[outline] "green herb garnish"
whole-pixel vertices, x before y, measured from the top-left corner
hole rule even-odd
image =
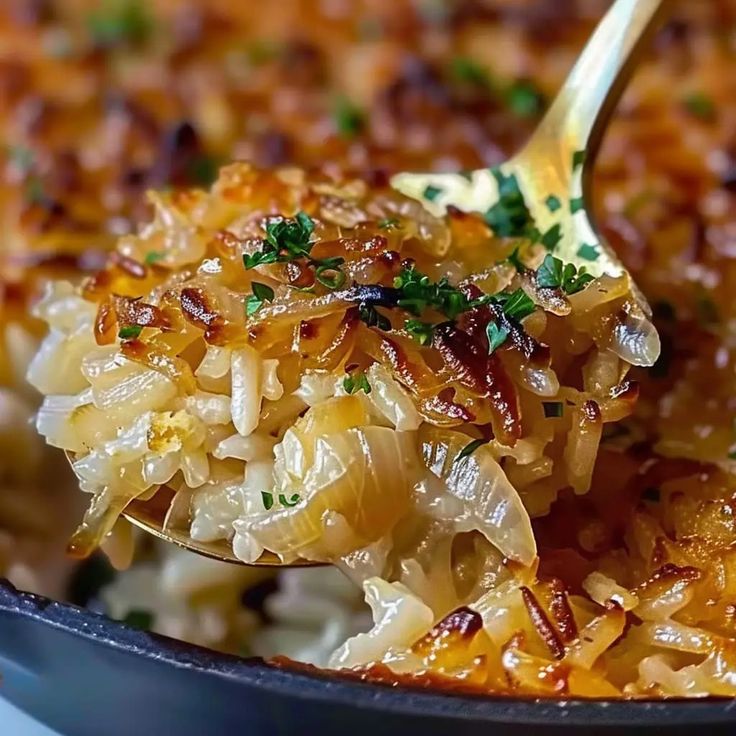
[[[489,89],[493,87],[489,74],[479,63],[468,57],[456,57],[451,61],[450,68],[451,75],[459,81]]]
[[[385,230],[389,230],[400,229],[400,221],[396,218],[384,218],[378,222],[379,229]]]
[[[544,413],[546,418],[558,418],[563,416],[563,402],[543,402],[543,407]]]
[[[702,120],[710,121],[715,118],[716,110],[715,104],[713,100],[703,92],[694,92],[687,96],[683,100],[683,104],[686,110],[694,116]]]
[[[99,9],[89,14],[87,18],[87,30],[96,46],[108,48],[121,45],[141,45],[149,38],[153,29],[153,22],[143,2],[139,0],[105,0]]]
[[[262,502],[265,510],[268,511],[273,507],[274,503],[274,497],[272,492],[262,491],[261,494],[262,498]]]
[[[500,347],[504,344],[509,335],[508,330],[504,327],[500,327],[494,322],[489,322],[486,328],[486,333],[489,345],[489,355],[492,354]]]
[[[579,198],[574,198],[570,200],[570,211],[573,215],[584,209],[584,201],[583,197],[577,197]]]
[[[426,308],[432,308],[444,314],[448,319],[453,320],[471,307],[471,302],[460,290],[450,284],[446,277],[441,278],[439,282],[432,282],[430,278],[412,267],[403,269],[399,276],[394,279],[394,287],[401,292],[397,304],[418,317],[422,314]]]
[[[428,201],[433,202],[437,199],[437,197],[443,193],[443,188],[432,185],[428,185],[425,189],[422,196]]]
[[[288,498],[283,494],[279,494],[278,499],[280,504],[285,507],[293,507],[297,505],[300,500],[300,494],[294,494]]]
[[[324,286],[332,290],[338,289],[343,286],[346,280],[346,274],[339,269],[345,262],[344,258],[340,257],[335,257],[319,260],[312,260],[313,264],[320,264],[316,266],[315,276],[316,280]]]
[[[361,372],[347,375],[343,381],[343,387],[346,392],[351,395],[363,390],[365,394],[369,394],[372,389],[365,373]]]
[[[118,333],[118,337],[122,340],[126,341],[131,340],[137,339],[140,335],[142,331],[143,327],[140,325],[129,325],[120,328]]]
[[[333,113],[334,122],[338,133],[342,138],[351,139],[357,136],[364,130],[366,121],[364,112],[354,104],[347,97],[339,97],[336,102]]]
[[[151,265],[165,258],[166,254],[162,251],[149,251],[146,255],[144,259],[145,265]]]
[[[273,289],[267,285],[257,282],[252,282],[252,294],[248,296],[245,302],[246,315],[249,317],[254,315],[262,306],[265,301],[272,302],[275,295]]]
[[[587,150],[578,150],[573,153],[572,161],[573,171],[577,170],[579,167],[583,166],[586,160],[587,154]]]
[[[520,321],[535,311],[536,307],[531,298],[520,288],[511,293],[503,292],[492,297],[493,301],[499,304],[502,308],[507,317]]]
[[[521,118],[531,118],[535,117],[541,113],[545,104],[545,100],[544,96],[534,84],[527,80],[519,80],[515,82],[506,90],[505,99],[507,105],[513,114]]]
[[[392,327],[390,320],[376,309],[372,304],[361,304],[359,307],[359,318],[369,327],[376,327],[383,331],[389,331]]]
[[[550,212],[554,213],[559,210],[562,206],[561,200],[557,196],[553,195],[550,195],[546,198],[545,203]]]
[[[150,611],[139,609],[134,609],[129,611],[122,621],[126,625],[132,628],[144,631],[147,631],[152,629],[155,618],[154,614]]]
[[[555,249],[562,239],[562,227],[559,223],[552,226],[541,236],[540,241],[543,246],[549,251],[551,251]]]
[[[488,441],[483,439],[477,439],[472,441],[465,446],[457,456],[454,461],[456,463],[468,457],[474,453],[477,449],[483,445],[488,443]]]
[[[570,296],[584,289],[595,277],[587,273],[584,266],[579,269],[572,263],[565,264],[559,259],[548,253],[536,274],[537,285],[541,288],[562,289]]]
[[[507,176],[498,168],[490,170],[498,183],[499,199],[485,214],[485,221],[497,236],[504,237],[527,237],[534,241],[538,240],[539,234],[518,183],[516,176],[512,174]]]
[[[592,262],[598,259],[600,254],[597,245],[585,244],[580,246],[576,254],[581,258]]]
[[[410,335],[422,346],[431,345],[434,335],[434,328],[435,326],[430,323],[420,321],[420,320],[413,319],[405,321],[405,328]]]
[[[193,158],[187,165],[187,174],[190,181],[197,186],[204,188],[209,188],[217,179],[219,170],[220,162],[212,156],[204,155],[200,155]]]

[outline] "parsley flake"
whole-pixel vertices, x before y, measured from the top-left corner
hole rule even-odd
[[[262,498],[262,502],[265,510],[268,511],[273,507],[274,503],[274,497],[272,492],[262,491],[261,494]]]
[[[125,341],[137,339],[140,335],[142,331],[143,327],[140,325],[130,325],[119,328],[118,336],[121,340]]]
[[[492,84],[491,79],[487,71],[476,61],[468,57],[456,57],[451,61],[450,68],[450,73],[456,80],[488,89],[492,88]]]
[[[105,48],[109,48],[122,45],[141,45],[149,38],[153,29],[153,22],[149,15],[145,5],[139,0],[106,0],[97,11],[90,14],[87,18],[87,30],[95,45]]]
[[[510,294],[505,292],[495,295],[492,299],[500,304],[507,317],[520,321],[534,312],[536,308],[534,303],[524,290],[520,288]]]
[[[384,230],[388,230],[401,229],[400,221],[396,218],[384,218],[378,222],[378,228]]]
[[[540,91],[530,80],[517,80],[506,90],[505,99],[507,105],[513,114],[521,118],[532,118],[538,116],[543,110],[545,103],[544,95]]]
[[[431,345],[434,335],[434,326],[430,323],[420,321],[420,320],[413,319],[405,321],[405,328],[410,335],[422,346]]]
[[[541,237],[540,240],[541,243],[549,252],[555,249],[562,239],[562,225],[558,223],[549,228]]]
[[[683,99],[683,104],[686,110],[693,116],[705,121],[711,121],[715,118],[716,110],[715,104],[713,100],[703,92],[694,92]]]
[[[442,194],[444,190],[440,187],[432,185],[428,185],[425,189],[422,196],[428,201],[433,202]]]
[[[503,327],[499,327],[496,323],[491,321],[488,324],[486,328],[486,333],[489,345],[489,355],[494,353],[497,349],[503,345],[508,337],[509,333],[507,328]]]
[[[252,294],[248,296],[245,302],[246,314],[249,317],[257,313],[265,301],[272,302],[275,295],[273,289],[267,285],[257,282],[252,282]]]
[[[599,254],[598,246],[594,244],[582,244],[577,252],[578,257],[588,261],[595,261],[599,258],[600,252]]]
[[[570,211],[573,215],[584,209],[584,201],[583,197],[577,197],[579,198],[574,198],[570,200]]]
[[[577,170],[579,167],[583,166],[586,160],[587,156],[587,151],[583,149],[584,150],[578,150],[573,153],[572,161],[573,171]]]
[[[353,395],[362,390],[366,394],[370,394],[372,389],[367,377],[362,371],[358,373],[352,374],[346,376],[343,381],[343,387],[347,394]]]
[[[585,266],[578,269],[571,263],[566,264],[548,253],[536,274],[536,281],[539,288],[563,289],[567,294],[571,295],[583,290],[595,278],[586,272]]]
[[[166,254],[162,251],[149,251],[146,255],[144,259],[145,265],[151,265],[165,258]]]
[[[539,237],[531,214],[526,204],[524,196],[519,186],[516,176],[512,174],[507,176],[498,168],[490,170],[498,183],[499,199],[485,214],[485,221],[497,236],[504,237],[515,237],[524,236],[535,240]]]
[[[347,139],[351,139],[357,136],[364,130],[366,121],[364,112],[353,103],[347,97],[340,97],[336,102],[333,114],[336,129],[340,137]]]
[[[476,439],[467,444],[461,451],[457,456],[454,461],[456,463],[470,456],[480,447],[485,444],[487,444],[487,440],[483,439]]]
[[[376,327],[383,331],[390,331],[392,327],[390,320],[376,309],[372,304],[361,304],[359,307],[359,318],[369,327]]]
[[[556,195],[550,195],[546,198],[545,203],[550,212],[554,213],[561,209],[562,205],[561,201]]]

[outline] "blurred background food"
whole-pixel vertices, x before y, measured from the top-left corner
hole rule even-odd
[[[398,170],[456,170],[498,164],[525,141],[608,2],[595,0],[281,0],[272,4],[223,0],[5,0],[0,11],[0,338],[0,569],[20,586],[93,605],[130,622],[221,649],[270,652],[268,642],[278,638],[287,653],[314,661],[365,622],[358,596],[332,571],[289,572],[278,581],[141,542],[134,566],[119,574],[100,556],[73,570],[62,554],[82,501],[59,453],[44,448],[29,423],[38,400],[22,379],[42,329],[27,312],[50,276],[77,280],[104,263],[115,239],[149,216],[146,189],[210,184],[222,163],[241,158],[267,168],[286,165],[348,170],[378,182]],[[736,282],[736,0],[679,1],[620,106],[596,170],[595,200],[599,227],[618,252],[652,303],[665,350],[656,367],[639,375],[643,391],[635,416],[605,438],[591,492],[583,498],[564,493],[550,514],[535,523],[543,558],[541,574],[558,576],[574,590],[592,570],[610,571],[624,587],[638,586],[667,564],[698,571],[689,577],[682,621],[733,636],[736,611],[734,472],[736,468],[735,286]],[[309,615],[295,622],[291,613],[295,599],[312,601]],[[270,626],[257,640],[248,635],[264,623]]]

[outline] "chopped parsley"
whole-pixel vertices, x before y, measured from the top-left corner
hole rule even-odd
[[[511,293],[504,292],[494,295],[491,299],[501,306],[506,316],[513,319],[520,321],[534,312],[536,307],[531,298],[520,288]]]
[[[444,190],[440,187],[432,185],[428,185],[425,189],[422,196],[428,201],[433,202],[442,194]]]
[[[155,618],[154,614],[150,611],[139,609],[134,609],[129,611],[122,621],[124,624],[132,628],[145,631],[151,630],[152,629]]]
[[[190,181],[197,186],[205,188],[209,188],[217,179],[219,170],[220,162],[212,156],[203,154],[194,157],[187,163],[187,174]]]
[[[577,255],[581,258],[588,261],[596,261],[599,257],[599,251],[597,245],[589,244],[582,244],[578,250]]]
[[[586,160],[587,156],[587,151],[583,149],[584,150],[578,150],[573,153],[572,161],[573,171],[577,170],[579,167],[583,166]]]
[[[546,418],[558,418],[563,416],[563,402],[543,402],[543,407],[544,413]]]
[[[584,289],[595,277],[587,273],[585,267],[578,269],[571,263],[565,264],[559,259],[548,253],[536,274],[536,281],[539,288],[561,289],[570,296]]]
[[[405,321],[405,328],[410,335],[422,346],[430,345],[433,339],[435,326],[429,323],[414,319]]]
[[[479,304],[472,303],[465,294],[456,287],[452,285],[446,277],[442,277],[439,282],[435,282],[412,266],[402,270],[399,276],[394,279],[394,287],[399,291],[398,306],[420,318],[425,309],[430,308],[440,312],[450,320],[454,319],[464,312]]]
[[[347,97],[339,97],[336,102],[333,112],[333,117],[336,129],[340,137],[347,139],[351,139],[357,136],[364,130],[366,121],[364,112],[353,103]]]
[[[151,265],[165,258],[165,252],[161,251],[149,251],[146,255],[144,259],[145,265]]]
[[[87,30],[95,45],[105,48],[109,48],[122,45],[136,46],[146,42],[150,36],[153,29],[153,21],[149,15],[145,4],[139,0],[105,0],[97,10],[89,14],[87,18]]]
[[[535,85],[530,80],[518,80],[506,89],[505,98],[506,104],[513,114],[521,118],[532,118],[538,116],[544,108],[545,104],[545,97]]]
[[[367,377],[363,371],[347,375],[343,381],[343,387],[347,394],[353,395],[362,390],[366,394],[370,393],[372,389]]]
[[[381,313],[371,304],[361,304],[359,307],[359,319],[369,327],[376,327],[383,331],[387,331],[391,330],[391,322],[386,316]]]
[[[545,203],[550,212],[554,213],[561,209],[562,205],[561,201],[556,195],[550,195],[546,198]]]
[[[450,68],[450,72],[453,77],[459,81],[489,89],[493,86],[488,72],[476,61],[468,57],[456,57],[451,61]]]
[[[504,237],[527,237],[536,241],[539,235],[515,175],[505,175],[498,167],[490,170],[498,183],[499,199],[485,214],[485,221],[497,236]]]
[[[288,498],[283,493],[278,495],[278,500],[281,506],[286,507],[291,507],[296,506],[300,499],[300,494],[294,494]],[[262,491],[261,493],[263,506],[266,511],[271,510],[274,506],[274,492]]]
[[[584,209],[584,201],[583,197],[577,197],[579,198],[574,198],[570,200],[570,211],[573,215]]]
[[[713,100],[703,92],[694,92],[683,98],[683,104],[686,110],[693,116],[706,121],[711,121],[715,118],[716,110],[715,104]]]
[[[489,345],[489,354],[493,354],[496,350],[504,344],[509,335],[508,329],[504,327],[499,327],[496,323],[491,321],[488,324],[486,328],[486,334]]]
[[[122,340],[126,341],[131,340],[137,339],[140,335],[142,331],[143,327],[140,325],[129,325],[120,328],[118,333],[118,337]]]
[[[300,211],[295,218],[278,220],[267,225],[262,250],[243,255],[244,266],[248,270],[264,264],[285,263],[305,258],[310,266],[315,267],[315,279],[329,289],[338,289],[345,283],[346,275],[339,269],[345,262],[343,257],[334,257],[319,259],[311,257],[312,235],[314,231],[314,221],[305,213]]]
[[[541,237],[540,240],[541,244],[549,251],[553,251],[555,249],[562,239],[562,225],[558,223],[549,228]]]
[[[275,295],[273,289],[267,285],[257,282],[252,282],[252,294],[248,296],[245,302],[246,315],[250,317],[257,313],[265,301],[272,302]]]
[[[401,229],[400,221],[396,218],[384,218],[378,222],[379,229],[386,230],[390,230]]]
[[[474,453],[478,448],[485,444],[487,444],[487,440],[483,439],[477,439],[467,444],[456,457],[454,462],[458,462],[468,457]]]
[[[246,50],[247,59],[250,65],[255,66],[259,66],[275,60],[280,56],[283,50],[282,45],[275,41],[270,39],[259,39],[252,42]]]

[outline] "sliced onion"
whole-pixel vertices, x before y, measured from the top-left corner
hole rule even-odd
[[[397,431],[412,431],[418,429],[421,422],[421,418],[412,399],[385,367],[375,363],[367,370],[367,376],[371,389],[368,399],[380,414],[390,421]]]
[[[419,431],[424,462],[432,474],[441,480],[447,493],[462,503],[462,514],[454,519],[458,531],[478,530],[506,556],[525,565],[530,565],[536,557],[536,545],[529,517],[519,495],[509,481],[488,447],[482,445],[471,455],[460,460],[458,456],[471,439],[467,435],[457,432],[425,426]]]
[[[328,561],[347,554],[385,535],[408,509],[412,488],[416,479],[418,459],[414,436],[410,433],[398,433],[386,427],[365,426],[368,416],[358,396],[335,398],[312,409],[285,435],[283,443],[275,448],[276,462],[277,493],[289,499],[298,494],[299,502],[293,507],[276,507],[254,518],[243,517],[239,522],[239,530],[247,532],[264,547],[286,557],[302,556]]]
[[[364,582],[363,587],[366,601],[370,607],[373,615],[374,625],[370,632],[358,635],[350,639],[331,656],[329,666],[336,669],[352,668],[382,661],[392,649],[406,649],[412,645],[431,628],[434,622],[434,615],[432,610],[400,583],[390,583],[379,578],[370,578]]]

